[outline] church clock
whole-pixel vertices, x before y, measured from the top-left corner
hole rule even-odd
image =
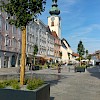
[[[52,16],[51,21],[54,21],[55,19],[55,17],[53,17]]]

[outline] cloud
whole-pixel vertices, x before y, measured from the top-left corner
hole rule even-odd
[[[91,33],[92,35],[92,31],[96,30],[100,30],[100,24],[92,24],[91,26],[85,27],[84,27],[80,29],[82,31],[78,31],[74,33],[71,33],[71,37],[69,38],[76,38],[74,37],[78,38],[76,37],[82,37],[84,35]]]
[[[72,48],[72,51],[73,49],[76,53],[77,51],[77,46],[80,40],[82,40],[83,43],[86,49],[88,49],[90,53],[92,53],[96,51],[96,50],[100,50],[100,24],[93,24],[87,27],[84,27],[79,29],[75,32],[69,35],[68,40]]]

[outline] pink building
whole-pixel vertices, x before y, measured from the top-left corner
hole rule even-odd
[[[55,31],[52,31],[52,34],[54,38],[54,53],[55,61],[59,61],[60,59],[60,53],[61,41],[60,39],[57,35]]]

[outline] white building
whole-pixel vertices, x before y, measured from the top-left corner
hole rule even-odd
[[[40,57],[42,57],[46,59],[48,58],[52,58],[53,60],[54,50],[54,37],[53,37],[49,28],[49,27],[44,24],[41,20],[37,19],[35,21],[30,23],[27,27],[27,42],[26,40],[27,45],[26,54],[28,58],[33,59],[30,57],[32,57],[34,49],[34,45],[37,45],[38,47],[38,54],[35,56]]]
[[[59,16],[60,12],[60,11],[57,6],[59,6],[57,4],[57,0],[52,0],[53,3],[52,6],[51,10],[49,11],[50,15],[48,18],[48,25],[50,28],[51,32],[54,31],[55,31],[57,35],[61,40],[61,17]]]
[[[69,44],[66,40],[66,39],[63,38],[61,41],[61,45],[62,57],[62,61],[63,63],[67,63],[72,60],[72,52],[71,48]]]
[[[14,67],[16,66],[17,68],[19,65],[20,54],[21,48],[21,33],[20,29],[17,29],[14,25],[10,25],[8,22],[8,17],[7,13],[3,12],[0,11],[0,68],[1,68],[7,67],[5,68]]]

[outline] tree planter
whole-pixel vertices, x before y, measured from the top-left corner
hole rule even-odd
[[[76,67],[76,72],[85,72],[85,68],[83,67]]]
[[[20,90],[6,89],[0,89],[0,96],[1,100],[50,100],[50,84],[45,84],[43,85],[37,89],[33,90],[25,91],[27,90]]]

